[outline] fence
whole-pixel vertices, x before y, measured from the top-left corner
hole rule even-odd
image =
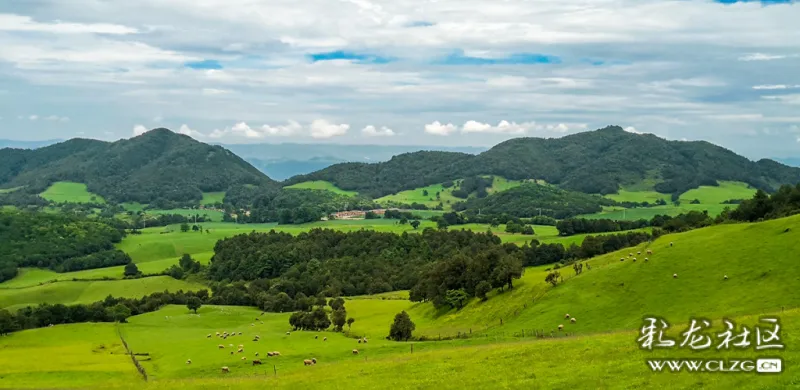
[[[118,326],[117,326],[116,330],[126,351],[126,352],[130,357],[133,363],[137,370],[142,376],[145,381],[147,381],[148,377],[146,372],[144,368],[136,358],[136,355],[130,350],[128,345],[123,336]]]

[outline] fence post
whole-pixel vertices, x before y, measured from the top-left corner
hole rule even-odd
[[[273,367],[274,371],[274,375],[277,376],[277,370],[275,364]]]

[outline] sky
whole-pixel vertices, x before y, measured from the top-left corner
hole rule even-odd
[[[350,144],[489,146],[519,136],[557,137],[616,124],[633,133],[651,133],[670,140],[707,140],[752,158],[800,156],[800,5],[792,1],[680,0],[302,0],[3,0],[0,4],[0,138],[26,141],[80,137],[118,141],[162,126],[205,142],[226,143],[328,142]]]

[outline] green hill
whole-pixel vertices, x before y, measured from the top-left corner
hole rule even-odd
[[[155,129],[140,136],[111,143],[94,140],[75,139],[35,150],[0,149],[0,187],[7,188],[26,186],[25,191],[38,194],[56,182],[68,181],[86,184],[88,191],[99,195],[115,203],[128,202],[151,203],[158,201],[200,202],[204,192],[223,192],[233,187],[247,184],[270,187],[278,187],[276,183],[233,153],[219,146],[207,145],[165,129]]]
[[[800,182],[800,168],[789,167],[771,160],[751,161],[728,150],[704,141],[670,141],[648,134],[632,134],[617,126],[611,126],[606,128],[552,139],[530,138],[517,138],[502,143],[478,155],[437,152],[418,152],[397,156],[390,161],[374,164],[351,163],[334,165],[320,171],[290,179],[289,184],[312,180],[326,180],[341,188],[377,197],[469,176],[488,174],[502,176],[512,180],[529,179],[542,179],[565,189],[589,193],[613,194],[624,186],[638,183],[656,176],[654,191],[679,194],[703,185],[716,186],[718,181],[739,181],[759,189],[774,190],[781,184]]]

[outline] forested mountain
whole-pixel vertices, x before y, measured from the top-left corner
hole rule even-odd
[[[679,193],[703,185],[717,185],[718,180],[743,181],[759,189],[776,190],[781,183],[800,183],[800,168],[794,168],[766,159],[754,162],[731,151],[704,141],[669,141],[650,134],[632,134],[617,126],[611,126],[596,131],[580,133],[553,139],[531,138],[517,138],[504,142],[477,156],[468,154],[420,152],[400,155],[387,162],[375,164],[338,164],[314,173],[293,178],[287,182],[294,183],[309,180],[328,180],[343,189],[356,191],[376,197],[423,186],[480,174],[493,174],[512,179],[541,179],[565,189],[589,193],[616,193],[621,185],[636,183],[646,178],[659,180],[654,189],[664,193]]]
[[[204,191],[225,191],[234,186],[247,184],[265,187],[276,187],[277,183],[231,152],[219,146],[211,146],[165,129],[155,129],[140,136],[111,143],[95,140],[75,139],[35,150],[7,149],[0,150],[0,188],[11,188],[25,186],[25,191],[38,194],[55,181],[73,181],[87,184],[88,190],[114,202],[133,202],[150,203],[159,199],[178,202],[199,201]]]

